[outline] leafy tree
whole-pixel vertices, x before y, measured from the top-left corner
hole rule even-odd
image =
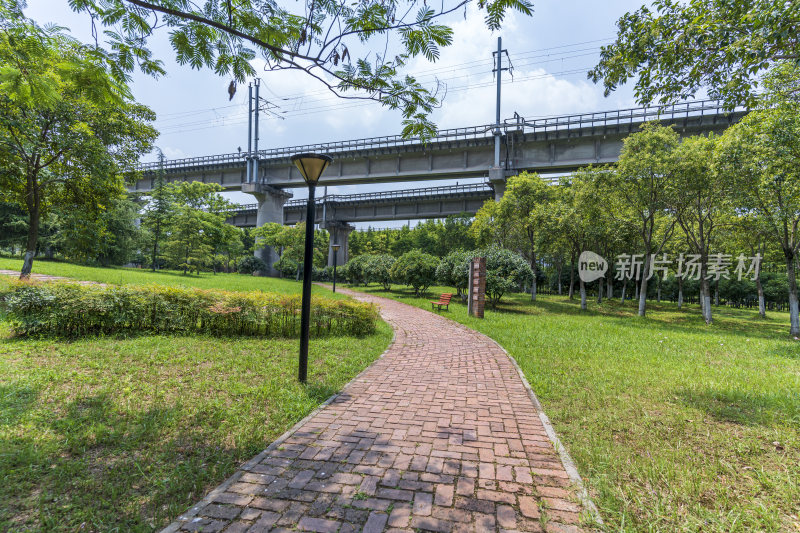
[[[351,258],[342,268],[342,275],[352,284],[362,284],[367,285],[368,281],[365,268],[371,257],[369,254],[364,254]]]
[[[238,272],[241,274],[253,274],[256,272],[260,272],[266,271],[267,265],[261,259],[251,255],[247,255],[241,259],[238,265]]]
[[[565,179],[557,189],[558,194],[554,196],[555,201],[550,211],[557,220],[559,230],[571,244],[574,258],[584,251],[598,246],[603,239],[603,231],[604,227],[601,217],[603,206],[601,199],[601,180],[607,176],[607,170],[589,167],[578,171],[570,177]],[[579,279],[580,298],[582,311],[587,309],[587,297],[584,279]],[[602,292],[601,280],[598,280],[598,293]]]
[[[491,247],[471,253],[471,257],[486,257],[486,294],[491,305],[496,308],[503,295],[514,290],[522,284],[531,282],[533,272],[523,257],[509,250],[498,247]]]
[[[138,62],[144,71],[155,74],[163,72],[161,64],[152,60],[148,45],[150,38],[166,30],[177,61],[197,69],[207,67],[222,75],[229,75],[239,82],[256,73],[250,62],[260,53],[269,71],[297,70],[309,76],[339,96],[376,100],[388,108],[402,110],[405,135],[430,135],[436,129],[426,118],[437,103],[437,93],[402,71],[407,62],[420,55],[433,62],[439,58],[441,48],[452,44],[452,29],[438,20],[449,14],[466,8],[467,0],[432,4],[393,0],[366,0],[355,3],[306,0],[298,6],[267,0],[210,0],[197,4],[179,0],[74,0],[69,3],[76,11],[88,13],[93,20],[113,30],[107,34],[121,71],[129,72]],[[487,28],[498,30],[508,9],[531,15],[532,7],[527,0],[489,0],[481,3]],[[399,48],[398,54],[386,54],[385,49],[390,40]],[[382,53],[371,54],[371,45],[377,39]],[[236,91],[233,81],[228,92]]]
[[[709,254],[720,225],[725,223],[726,214],[732,214],[728,182],[716,169],[714,162],[714,149],[717,141],[715,137],[694,136],[683,139],[676,151],[677,171],[669,184],[670,196],[677,222],[683,231],[692,252],[700,256],[701,307],[706,324],[712,324],[712,317],[710,285],[708,277],[708,264]]]
[[[139,215],[139,205],[125,197],[111,199],[104,205],[87,206],[80,204],[75,204],[62,200],[51,209],[56,216],[52,227],[54,234],[49,241],[56,246],[64,257],[70,260],[86,263],[97,263],[103,266],[120,265],[130,262],[141,243],[141,233],[137,227],[136,220]]]
[[[36,252],[42,216],[64,196],[84,206],[103,204],[124,193],[123,174],[134,167],[140,155],[148,151],[157,133],[149,124],[155,117],[151,110],[133,102],[124,77],[115,72],[113,58],[98,49],[83,46],[56,27],[41,28],[23,15],[20,4],[10,0],[2,0],[0,8],[0,201],[12,202],[25,210],[29,219],[25,258],[21,277],[29,277]]]
[[[739,200],[743,205],[756,211],[769,229],[771,237],[782,249],[786,265],[790,319],[790,335],[800,337],[800,319],[795,266],[800,246],[800,90],[800,68],[787,64],[776,69],[765,81],[767,92],[763,101],[763,108],[751,112],[739,123],[726,130],[722,137],[718,160],[727,179],[732,180]]]
[[[469,256],[471,252],[458,250],[449,253],[442,259],[437,267],[436,274],[436,280],[439,284],[456,288],[458,296],[463,296],[468,287],[468,265],[473,256]]]
[[[667,210],[671,204],[669,196],[669,184],[676,178],[677,167],[675,154],[680,142],[679,135],[672,128],[660,126],[656,123],[647,123],[642,126],[642,130],[625,138],[612,184],[619,192],[618,196],[621,210],[628,210],[632,215],[639,233],[644,254],[639,294],[638,316],[645,316],[648,281],[648,274],[652,254],[660,254],[673,232],[676,221]]]
[[[479,245],[488,246],[488,245],[503,246],[508,243],[514,227],[508,225],[510,221],[507,217],[500,216],[500,204],[494,200],[490,199],[485,202],[478,211],[470,228],[470,234]]]
[[[800,18],[800,4],[794,1],[774,0],[655,0],[652,8],[645,6],[619,19],[617,39],[612,45],[602,47],[599,64],[587,75],[596,83],[602,80],[606,95],[636,76],[635,94],[639,103],[648,104],[655,101],[674,101],[688,98],[707,88],[711,98],[724,99],[731,108],[740,104],[753,105],[757,90],[756,75],[783,61],[800,62],[800,48],[797,36],[797,22]]]
[[[413,288],[416,296],[422,296],[430,285],[434,282],[439,259],[432,255],[416,250],[412,250],[402,255],[394,264],[391,270],[392,277],[396,282],[404,284]]]
[[[394,257],[388,254],[366,255],[367,259],[363,265],[362,270],[367,283],[373,282],[380,283],[385,290],[390,290],[392,281],[391,269],[396,261]]]
[[[214,245],[218,235],[225,231],[227,214],[232,207],[230,203],[220,197],[217,193],[223,189],[218,183],[181,182],[170,185],[173,202],[172,215],[168,221],[168,231],[164,248],[164,256],[171,265],[182,270],[185,274],[191,271],[197,272],[212,265],[214,257]]]
[[[154,272],[158,266],[159,245],[165,229],[165,225],[171,216],[173,207],[172,188],[168,186],[165,180],[163,165],[164,157],[163,153],[159,150],[159,159],[160,165],[156,175],[154,186],[149,200],[142,214],[142,225],[144,229],[148,230],[151,237],[149,247],[151,251],[151,267]]]
[[[549,224],[552,220],[549,204],[552,196],[552,187],[545,182],[538,174],[524,172],[509,179],[507,185],[506,192],[499,202],[494,222],[508,229],[506,240],[508,240],[508,235],[512,235],[517,247],[508,242],[503,243],[507,247],[521,249],[524,255],[528,258],[533,274],[531,286],[531,301],[536,299],[538,263],[540,248],[549,234]]]

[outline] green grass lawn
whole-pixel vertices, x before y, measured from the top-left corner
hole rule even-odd
[[[381,321],[375,334],[363,338],[337,337],[314,339],[310,342],[308,386],[297,384],[298,341],[294,339],[247,339],[175,336],[91,337],[73,341],[15,338],[0,315],[0,531],[70,532],[75,531],[151,531],[164,526],[233,472],[375,360],[391,341],[391,328]],[[152,274],[128,269],[91,269],[72,265],[37,262],[35,271],[107,282],[149,282],[244,290],[255,288],[285,292],[299,292],[299,283],[247,276],[223,275],[184,278],[167,273]],[[3,259],[0,268],[19,268],[16,264]]]
[[[705,326],[696,305],[679,311],[674,304],[649,302],[647,318],[638,318],[633,302],[606,301],[581,313],[578,299],[544,295],[531,304],[529,295],[508,295],[497,310],[488,309],[484,320],[466,316],[466,306],[457,302],[442,314],[495,338],[519,363],[583,476],[609,530],[616,531],[800,531],[800,342],[789,340],[787,313],[769,313],[766,320],[758,319],[756,311],[715,308],[715,324]],[[430,288],[428,298],[416,298],[405,289],[387,293],[372,285],[365,291],[391,297],[430,310],[429,300],[453,289],[438,287]]]
[[[185,275],[181,272],[168,270],[153,271],[145,269],[115,267],[111,268],[93,267],[53,261],[44,261],[38,259],[34,261],[33,272],[40,274],[69,277],[75,279],[122,285],[127,284],[142,285],[153,284],[237,291],[259,290],[280,293],[300,293],[301,284],[292,279],[279,279],[237,274],[224,274],[203,273],[199,275]],[[21,270],[22,260],[0,257],[0,270]],[[313,286],[312,293],[332,297],[340,297],[327,290]]]

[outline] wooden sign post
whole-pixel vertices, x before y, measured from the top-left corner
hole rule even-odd
[[[485,294],[486,288],[486,259],[483,257],[476,257],[470,262],[469,275],[468,314],[480,318],[484,317]]]

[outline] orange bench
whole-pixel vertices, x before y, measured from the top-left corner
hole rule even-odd
[[[452,297],[452,293],[443,293],[438,301],[431,301],[432,309],[436,306],[438,306],[438,310],[441,310],[443,305],[447,311],[449,308],[449,304]]]

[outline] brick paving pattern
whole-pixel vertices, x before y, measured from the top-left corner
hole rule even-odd
[[[245,465],[229,480],[166,530],[241,533],[297,531],[343,532],[580,531],[581,508],[568,475],[543,426],[529,394],[508,356],[489,338],[435,314],[388,299],[353,293],[356,298],[377,303],[385,320],[395,328],[396,340],[383,356],[285,440]]]

